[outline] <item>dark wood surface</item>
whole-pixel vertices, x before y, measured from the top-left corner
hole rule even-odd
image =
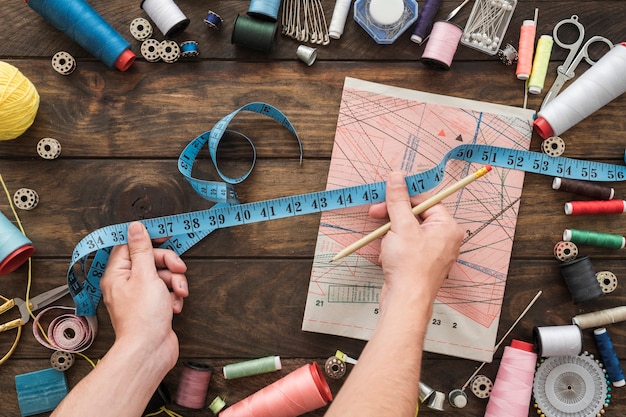
[[[303,141],[304,163],[299,167],[296,148],[287,132],[269,120],[246,115],[236,118],[232,127],[253,136],[260,157],[253,175],[236,189],[244,202],[325,189],[343,82],[346,76],[428,92],[516,106],[523,104],[523,86],[513,71],[495,58],[460,45],[450,71],[437,71],[419,62],[423,48],[411,43],[407,32],[392,45],[377,45],[349,16],[342,39],[318,48],[318,60],[309,68],[294,57],[299,42],[279,35],[272,53],[261,53],[230,44],[234,17],[247,11],[249,2],[215,0],[209,7],[225,19],[220,32],[209,30],[201,20],[207,15],[207,4],[190,0],[176,1],[192,23],[176,41],[197,40],[201,56],[172,64],[138,61],[126,72],[108,69],[18,0],[0,4],[0,58],[18,67],[36,86],[42,99],[35,124],[19,139],[0,143],[0,171],[11,192],[23,187],[35,189],[41,198],[36,210],[18,212],[35,247],[32,290],[36,294],[63,283],[72,250],[84,235],[107,224],[207,208],[208,204],[194,193],[177,170],[176,159],[185,145],[224,116],[250,101],[264,101],[279,107],[294,124]],[[216,371],[207,396],[207,404],[218,394],[231,404],[270,383],[288,371],[313,360],[321,364],[338,349],[357,358],[365,342],[300,331],[320,216],[310,215],[218,231],[183,255],[189,266],[190,294],[183,313],[173,321],[181,343],[181,360],[196,359],[220,368],[225,363],[269,355],[281,355],[286,369],[280,373],[225,382]],[[566,227],[624,233],[623,216],[566,218],[561,207],[574,196],[550,190],[551,178],[527,173],[499,329],[501,336],[539,289],[544,294],[509,337],[530,341],[533,327],[570,324],[572,315],[626,304],[626,291],[621,280],[616,292],[585,304],[573,304],[551,251]],[[617,43],[626,40],[625,2],[619,1],[519,1],[504,42],[517,46],[520,23],[539,9],[538,34],[550,34],[557,21],[577,14],[590,35],[602,35]],[[564,134],[567,156],[623,164],[626,100],[622,96]],[[15,354],[0,369],[0,416],[19,415],[13,376],[49,367],[50,351],[36,343],[27,325]],[[464,384],[478,363],[426,352],[421,381],[445,393]],[[93,7],[139,51],[139,43],[131,38],[128,26],[135,17],[147,17],[137,2],[92,0]],[[585,247],[583,252],[592,258],[595,270],[611,270],[620,280],[626,273],[625,252]],[[104,307],[98,308],[100,330],[93,346],[85,353],[94,360],[103,356],[115,338]],[[23,298],[26,290],[26,267],[0,278],[0,295]],[[77,70],[66,78],[53,71],[49,58],[62,49],[78,59]],[[40,159],[35,144],[43,137],[57,138],[62,144],[62,156],[53,162]],[[444,411],[459,416],[483,416],[486,400],[470,396],[467,408]],[[609,327],[618,355],[625,360],[626,329],[621,323]],[[607,416],[626,415],[624,388],[614,390]],[[548,87],[567,52],[555,45],[547,77]],[[66,374],[71,387],[90,370],[86,361],[80,360]],[[224,153],[234,168],[243,166],[240,149],[230,149]],[[481,372],[494,380],[502,350]],[[179,364],[164,381],[174,393],[181,371]],[[444,1],[436,18],[444,18],[460,1]],[[0,334],[0,352],[7,351],[15,332]],[[189,417],[209,414],[172,405],[171,409]],[[590,331],[584,332],[585,350],[597,351]],[[472,7],[469,3],[454,20],[463,26]],[[335,2],[323,0],[326,17],[329,23]],[[0,196],[0,211],[12,219],[7,200]],[[537,110],[543,96],[530,96],[528,106]],[[617,198],[626,195],[626,183],[616,183]],[[419,415],[438,415],[437,411],[422,407]],[[535,135],[530,149],[539,150],[541,139]],[[336,395],[341,381],[330,381]],[[321,417],[325,408],[308,414]],[[164,38],[155,27],[155,38]],[[61,303],[72,305],[68,296]]]

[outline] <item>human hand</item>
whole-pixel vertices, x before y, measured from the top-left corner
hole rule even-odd
[[[459,254],[463,231],[442,204],[436,204],[419,215],[419,220],[411,211],[412,205],[425,198],[423,195],[415,196],[413,203],[409,197],[405,179],[402,173],[392,172],[389,176],[386,188],[386,202],[374,205],[370,209],[369,214],[376,218],[384,218],[388,216],[391,222],[391,230],[382,238],[380,259],[384,274],[384,282],[380,305],[384,311],[384,303],[407,300],[407,297],[418,298],[431,305],[434,301],[439,289]]]
[[[142,223],[132,222],[128,229],[128,244],[114,247],[110,256],[107,267],[101,281],[103,296],[116,336],[116,341],[141,343],[146,355],[156,355],[156,360],[173,367],[178,357],[178,340],[171,326],[173,315],[182,311],[184,297],[188,295],[187,281],[185,275],[186,265],[174,251],[163,249],[154,249],[148,233]]]

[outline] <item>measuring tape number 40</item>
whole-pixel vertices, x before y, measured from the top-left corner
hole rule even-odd
[[[278,198],[250,203],[240,203],[233,185],[244,181],[252,171],[256,158],[256,150],[250,169],[240,178],[228,178],[217,167],[217,147],[226,132],[240,135],[254,147],[252,141],[241,133],[227,130],[228,123],[241,111],[250,111],[272,118],[289,130],[297,138],[302,162],[302,145],[294,127],[284,114],[267,103],[255,102],[244,106],[220,120],[211,130],[202,134],[189,143],[179,157],[178,166],[181,173],[199,195],[216,204],[209,209],[142,220],[152,238],[170,237],[161,247],[171,249],[180,255],[212,232],[217,229],[381,202],[385,201],[385,181]],[[442,181],[447,163],[451,159],[495,166],[551,176],[590,181],[621,181],[626,179],[626,167],[604,163],[550,156],[542,153],[478,144],[461,144],[445,154],[439,163],[431,169],[406,177],[410,195],[415,195],[432,189]],[[111,247],[126,243],[128,222],[103,227],[88,234],[76,246],[72,256],[67,278],[70,291],[76,305],[76,314],[82,316],[94,315],[101,296],[99,281],[104,272]],[[207,144],[212,161],[223,182],[197,179],[191,176],[193,166],[200,151]],[[87,258],[95,252],[94,257],[87,272]],[[79,274],[85,277],[81,282]]]

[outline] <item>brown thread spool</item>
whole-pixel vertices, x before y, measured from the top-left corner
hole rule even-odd
[[[209,384],[213,369],[208,365],[196,362],[184,362],[184,366],[177,391],[175,401],[177,405],[192,409],[199,409],[204,406],[206,395],[208,390]]]
[[[570,179],[555,177],[552,184],[552,188],[556,190],[569,192],[583,196],[598,200],[611,200],[614,196],[614,188],[600,185],[588,182]]]

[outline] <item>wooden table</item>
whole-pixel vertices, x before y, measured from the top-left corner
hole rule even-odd
[[[279,35],[271,54],[234,46],[230,41],[235,16],[246,12],[250,2],[215,0],[209,6],[225,20],[220,32],[208,29],[203,22],[209,5],[189,0],[178,0],[177,4],[192,21],[177,41],[192,40],[199,42],[200,57],[171,64],[137,61],[126,73],[107,68],[19,0],[0,5],[0,58],[18,67],[36,85],[42,101],[34,125],[18,139],[0,143],[0,171],[11,192],[23,187],[36,190],[41,200],[35,210],[18,212],[34,245],[32,295],[64,283],[73,246],[86,234],[108,224],[208,208],[209,204],[196,195],[178,172],[176,161],[185,145],[224,116],[251,101],[264,101],[279,107],[295,125],[304,145],[304,163],[299,166],[289,133],[268,119],[242,114],[232,127],[253,136],[259,156],[253,176],[236,187],[243,202],[325,189],[343,82],[346,76],[427,92],[522,107],[524,86],[516,79],[514,66],[506,66],[496,58],[459,45],[451,71],[438,71],[419,62],[423,49],[410,41],[407,32],[392,45],[378,45],[349,17],[342,39],[318,48],[318,59],[310,68],[295,58],[298,41]],[[338,349],[357,358],[365,342],[300,331],[320,216],[310,215],[222,230],[203,240],[183,256],[189,266],[190,296],[173,325],[180,339],[180,362],[164,382],[174,394],[185,359],[207,362],[216,368],[207,397],[207,404],[218,394],[231,404],[274,381],[278,376],[271,374],[227,382],[218,374],[222,364],[269,355],[281,355],[285,373],[313,360],[321,364]],[[562,205],[574,196],[550,190],[551,178],[527,173],[500,323],[501,336],[540,288],[544,294],[508,338],[531,339],[533,326],[570,324],[573,315],[626,304],[626,291],[621,283],[615,292],[591,302],[574,305],[551,252],[564,229],[581,220],[564,217]],[[532,19],[535,7],[539,9],[538,34],[550,34],[557,21],[578,14],[588,33],[602,35],[616,42],[624,41],[626,4],[621,0],[585,2],[571,1],[519,1],[504,42],[517,46],[522,19]],[[626,98],[622,96],[562,135],[567,145],[565,156],[623,164]],[[29,323],[13,356],[2,367],[0,382],[0,416],[19,415],[13,376],[49,367],[50,351],[34,341]],[[474,362],[426,352],[421,381],[445,393],[462,385],[478,364]],[[136,2],[92,0],[93,7],[139,51],[139,43],[131,38],[128,25],[135,17],[147,17]],[[597,270],[610,270],[621,279],[626,273],[625,252],[585,247]],[[92,360],[103,356],[115,338],[103,306],[98,309],[99,334],[87,354]],[[8,298],[26,295],[26,266],[0,279],[0,293]],[[624,234],[622,216],[585,217],[584,228]],[[51,56],[62,49],[79,61],[73,74],[63,77],[51,69]],[[44,136],[60,140],[63,154],[53,162],[38,157],[35,144]],[[626,415],[625,388],[614,390],[607,416]],[[626,343],[625,325],[616,324],[609,327],[618,354],[624,360]],[[487,402],[470,395],[468,407],[454,411],[456,416],[480,416]],[[555,45],[546,81],[550,86],[567,52]],[[72,387],[91,369],[81,358],[66,374]],[[248,163],[238,149],[226,149],[225,160],[237,169]],[[480,372],[494,380],[502,352]],[[444,1],[436,18],[443,19],[460,1]],[[169,407],[188,417],[209,414],[173,405]],[[0,351],[7,351],[14,332],[0,335]],[[597,351],[590,331],[584,331],[585,350]],[[469,3],[454,20],[463,26],[472,7]],[[12,219],[6,199],[0,196],[0,211]],[[528,106],[537,110],[543,96],[530,96]],[[322,0],[328,22],[335,2]],[[618,199],[626,195],[626,183],[615,183]],[[530,149],[540,150],[541,138],[535,135]],[[422,406],[420,416],[440,413]],[[342,380],[329,382],[335,394]],[[325,408],[308,414],[321,417]],[[154,37],[164,39],[156,27]],[[61,303],[72,306],[69,296]]]

